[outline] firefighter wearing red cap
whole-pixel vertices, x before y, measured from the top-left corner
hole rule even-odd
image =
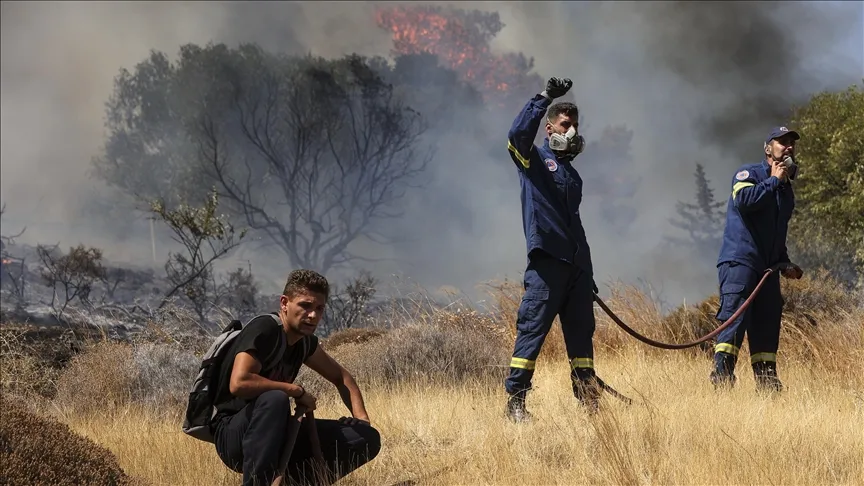
[[[788,256],[786,242],[788,226],[795,204],[792,182],[797,174],[797,166],[794,161],[796,141],[800,138],[798,133],[782,126],[771,131],[764,143],[764,156],[761,162],[740,167],[732,178],[722,245],[717,264],[719,281],[720,307],[716,316],[721,322],[729,319],[750,295],[767,269],[782,263],[782,276],[789,278],[801,278],[803,272]],[[783,302],[778,273],[772,273],[748,308],[735,321],[718,336],[714,357],[714,368],[710,375],[711,381],[717,386],[735,384],[735,365],[746,332],[748,340],[751,362],[758,390],[782,391],[783,386],[777,374],[777,358]]]

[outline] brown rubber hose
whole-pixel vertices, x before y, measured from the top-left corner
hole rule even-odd
[[[672,344],[659,342],[651,339],[640,334],[626,325],[623,321],[610,310],[597,294],[594,295],[594,299],[612,320],[629,334],[640,341],[652,346],[663,349],[684,349],[696,346],[709,340],[715,337],[734,322],[746,309],[752,302],[769,276],[780,268],[783,264],[773,266],[765,271],[761,279],[750,295],[736,312],[728,319],[712,332],[694,341],[681,344]]]

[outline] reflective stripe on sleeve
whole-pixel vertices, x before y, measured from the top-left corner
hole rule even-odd
[[[742,189],[746,187],[750,187],[755,185],[754,183],[750,182],[739,182],[733,185],[732,195],[733,200],[734,199],[738,192]]]
[[[515,156],[525,168],[528,168],[531,162],[521,154],[519,152],[513,144],[508,139],[508,150],[514,154]]]

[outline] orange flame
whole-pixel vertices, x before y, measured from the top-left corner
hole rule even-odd
[[[496,14],[455,10],[445,10],[440,7],[424,6],[381,8],[375,13],[378,26],[391,32],[394,47],[392,52],[397,55],[428,53],[434,54],[449,68],[457,72],[461,78],[487,93],[491,91],[505,94],[517,88],[539,85],[538,74],[527,74],[533,67],[533,60],[528,60],[521,54],[507,54],[499,56],[492,54],[489,43],[503,26]]]

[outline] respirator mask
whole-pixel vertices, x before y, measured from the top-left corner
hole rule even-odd
[[[565,134],[552,133],[549,137],[549,148],[553,151],[560,157],[570,160],[574,158],[583,151],[585,143],[584,138],[576,133],[576,130],[572,125]]]

